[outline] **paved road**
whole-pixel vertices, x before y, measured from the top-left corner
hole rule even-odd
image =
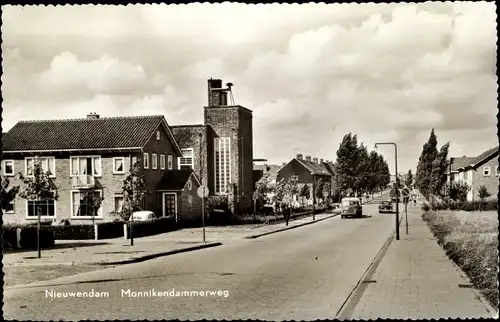
[[[320,223],[252,240],[237,241],[220,247],[172,256],[38,283],[38,286],[18,289],[6,289],[4,295],[4,318],[21,320],[140,319],[222,319],[305,320],[333,318],[393,230],[393,214],[377,214],[377,205],[364,205],[364,213],[373,217],[358,219],[342,219],[338,216]],[[214,290],[229,291],[228,296],[155,297],[145,298],[121,296],[122,289],[134,292],[154,289],[158,291],[201,291]],[[110,297],[98,298],[46,298],[46,292],[51,290],[62,292],[108,292]]]

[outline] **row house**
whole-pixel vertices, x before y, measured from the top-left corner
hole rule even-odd
[[[472,157],[450,158],[448,175],[448,182],[465,182],[470,188],[467,197],[467,201],[474,201],[479,199],[478,191],[481,186],[485,186],[491,195],[491,198],[497,198],[500,174],[498,158],[499,154],[499,147],[497,146],[481,153],[478,157]]]
[[[310,191],[310,199],[314,199],[313,189],[321,180],[325,180],[329,182],[331,188],[330,195],[335,195],[337,186],[335,179],[334,166],[332,162],[316,158],[311,158],[311,156],[307,156],[304,158],[302,154],[296,154],[298,155],[282,167],[277,174],[277,181],[294,179],[298,181],[299,190],[305,185],[309,185]]]
[[[253,177],[254,183],[254,187],[258,180],[260,180],[264,175],[268,175],[269,185],[268,183],[269,188],[275,188],[277,181],[277,176],[279,171],[284,165],[269,164],[265,163],[266,164],[254,164],[253,168],[254,178]],[[267,193],[266,199],[271,201],[275,193],[271,191]]]
[[[91,218],[82,199],[82,193],[90,189],[104,198],[95,220],[108,221],[115,219],[116,213],[122,210],[124,199],[122,191],[123,181],[127,176],[132,165],[139,161],[146,185],[151,192],[142,201],[142,209],[153,211],[158,216],[174,216],[178,220],[191,220],[201,216],[201,201],[195,190],[201,185],[197,175],[190,169],[179,169],[179,161],[184,156],[164,116],[111,117],[103,118],[94,113],[82,119],[31,121],[19,121],[12,129],[3,135],[2,176],[8,177],[12,185],[22,185],[19,174],[30,177],[35,159],[39,159],[45,172],[49,172],[51,181],[59,197],[53,201],[28,201],[17,197],[8,208],[4,216],[4,222],[20,222],[32,220],[37,218],[35,210],[40,208],[42,219],[69,219],[73,223],[89,223]]]

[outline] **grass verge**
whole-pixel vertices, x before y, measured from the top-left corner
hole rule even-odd
[[[437,212],[427,212],[422,215],[439,243],[444,249],[449,258],[455,262],[468,276],[476,289],[480,290],[492,305],[494,307],[498,306],[499,293],[498,287],[498,214],[494,211],[476,212],[454,211],[439,211]]]

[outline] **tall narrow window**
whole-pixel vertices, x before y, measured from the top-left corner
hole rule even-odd
[[[154,154],[153,152],[152,157],[152,169],[157,169],[158,163],[157,165],[158,161],[157,158],[157,154]]]
[[[169,154],[168,157],[168,170],[172,170],[173,168],[173,159],[172,155]]]
[[[214,138],[215,162],[215,193],[219,194],[223,194],[227,193],[228,186],[230,182],[231,178],[230,149],[230,137],[226,137],[222,138]]]
[[[86,204],[85,200],[83,199],[83,195],[81,191],[72,191],[71,196],[72,213],[72,217],[101,217],[102,215],[102,208],[98,209],[97,213],[92,213],[92,209],[90,205]],[[102,197],[102,190],[95,190],[94,193],[97,197]]]
[[[185,148],[187,149],[182,149],[182,152],[183,156],[178,158],[178,165],[179,169],[192,169],[194,164],[193,161],[193,148]]]
[[[160,169],[163,170],[165,169],[165,156],[164,154],[160,154]]]
[[[124,174],[125,172],[125,158],[123,157],[117,157],[113,158],[113,173],[116,174]]]
[[[14,160],[4,160],[3,163],[2,167],[3,169],[3,175],[7,176],[11,176],[14,175]]]
[[[144,153],[143,159],[144,158],[143,162],[144,166],[144,169],[148,169],[149,167],[149,155],[148,153]]]
[[[159,141],[161,137],[161,133],[158,129],[156,132],[156,139]]]

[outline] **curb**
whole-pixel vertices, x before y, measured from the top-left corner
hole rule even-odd
[[[396,231],[394,229],[370,263],[368,267],[365,271],[362,276],[358,281],[336,314],[335,319],[342,320],[349,320],[365,291],[366,285],[362,283],[368,281],[373,276],[375,272],[390,246],[395,239]]]
[[[276,230],[273,231],[260,234],[248,236],[244,237],[244,239],[255,239],[264,236],[280,232],[293,229],[304,226],[319,222],[325,220],[332,218],[338,215],[339,214],[335,214],[330,216],[319,219],[314,221],[308,222],[301,224]]]
[[[106,262],[101,262],[93,263],[92,264],[103,265],[101,266],[127,264],[141,262],[156,258],[161,257],[192,251],[219,246],[224,245],[220,242],[214,242],[216,243],[211,243],[185,248],[178,249],[165,252],[158,253],[137,257],[130,259],[120,261]],[[91,263],[84,263],[87,264],[91,264]]]

